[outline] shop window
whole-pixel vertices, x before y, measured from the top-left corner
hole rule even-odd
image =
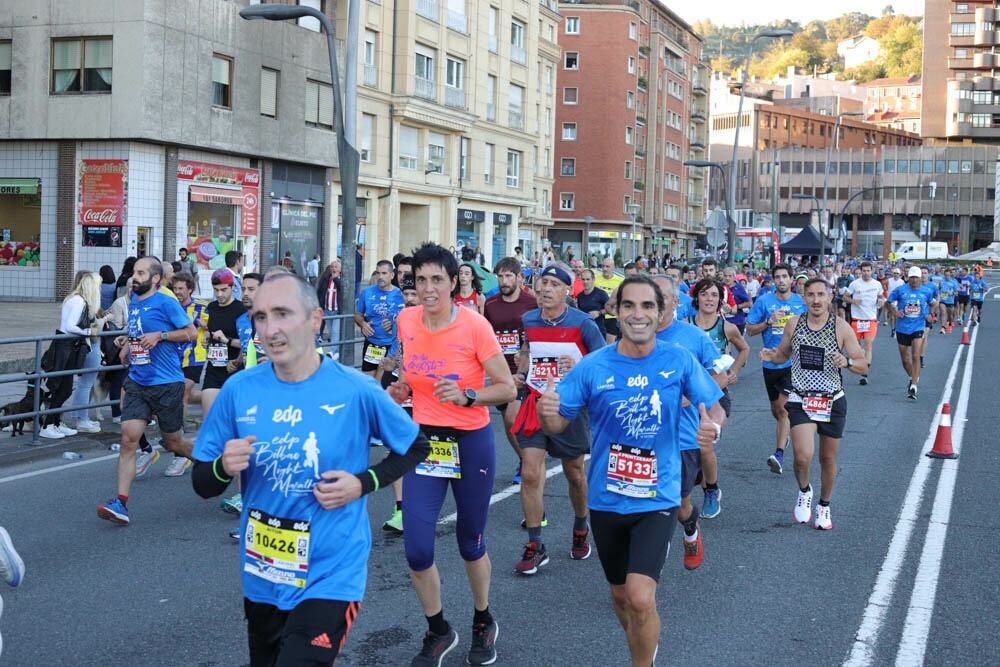
[[[0,96],[5,96],[10,95],[11,91],[12,57],[12,42],[8,40],[6,41],[0,41]]]
[[[0,266],[21,267],[35,267],[39,265],[39,244],[41,225],[41,187],[37,178],[0,178],[0,226],[2,234],[0,238]]]
[[[112,89],[112,39],[107,37],[63,40],[53,40],[51,60],[52,65],[51,92],[55,94],[82,93],[110,93]]]
[[[307,126],[333,130],[333,117],[334,111],[332,93],[332,87],[328,84],[307,79],[306,84],[305,109],[305,122]]]
[[[231,109],[231,95],[232,67],[233,61],[231,58],[217,54],[213,54],[212,61],[212,105],[218,107],[227,109]]]

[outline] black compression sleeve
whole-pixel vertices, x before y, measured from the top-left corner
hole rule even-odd
[[[222,467],[222,461],[218,458],[210,462],[195,461],[192,471],[192,482],[195,493],[204,498],[210,498],[219,496],[225,491],[232,479],[227,475]]]
[[[362,496],[390,485],[427,458],[430,452],[430,443],[422,431],[418,431],[417,436],[405,454],[401,455],[391,451],[383,460],[371,468],[358,475],[362,486]],[[376,481],[372,476],[373,472],[378,481],[377,487]]]

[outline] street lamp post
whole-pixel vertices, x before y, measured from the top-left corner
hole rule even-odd
[[[631,258],[633,262],[636,260],[637,254],[636,223],[638,211],[640,210],[641,206],[636,203],[631,203],[629,206],[631,217],[632,228],[631,229],[631,238],[632,254]]]
[[[864,115],[864,111],[851,111],[847,112],[842,112],[837,114],[833,132],[833,137],[829,142],[824,173],[823,199],[819,225],[820,231],[820,251],[821,249],[820,261],[821,267],[824,262],[825,256],[825,234],[823,230],[823,218],[827,217],[827,227],[829,227],[829,217],[827,214],[828,188],[829,174],[833,150],[839,141],[839,130],[842,118],[846,116],[860,116]]]
[[[586,236],[584,248],[584,256],[587,258],[586,265],[589,269],[590,263],[590,250],[589,246],[591,225],[595,219],[593,216],[588,215],[583,218],[586,225]]]
[[[346,41],[347,64],[346,97],[342,94],[338,70],[333,27],[328,17],[317,9],[303,5],[293,6],[282,4],[260,4],[246,7],[239,11],[241,17],[248,20],[261,19],[272,21],[284,21],[307,17],[312,17],[318,20],[326,33],[334,110],[334,129],[336,137],[341,178],[341,195],[343,211],[341,242],[343,255],[341,288],[343,292],[343,304],[353,304],[355,297],[355,284],[359,277],[355,275],[356,233],[356,200],[359,172],[359,154],[354,144],[355,113],[357,93],[356,80],[357,39]],[[348,365],[354,365],[354,346],[348,344],[340,352],[340,361]],[[343,322],[342,339],[352,338],[353,321],[347,318]],[[349,16],[358,17],[357,0],[350,0]],[[345,117],[348,125],[345,130]]]
[[[925,247],[925,262],[927,262],[929,258],[929,245],[933,220],[933,201],[936,197],[936,192],[937,184],[934,180],[928,183],[932,200],[931,205],[930,217],[927,221],[925,234],[923,234]]]
[[[952,235],[953,239],[959,235],[957,225],[957,215],[958,193],[958,186],[952,183],[949,187],[949,193],[954,189],[953,198],[953,218]],[[960,242],[957,240],[953,240],[953,248]]]
[[[735,132],[730,170],[729,207],[730,212],[734,212],[736,208],[737,176],[738,169],[737,164],[742,111],[748,77],[748,71],[754,44],[758,39],[787,37],[793,35],[794,31],[787,29],[772,29],[760,33],[751,38],[748,44],[742,76],[735,128]],[[730,264],[735,260],[735,220],[730,216],[728,222],[727,244]]]
[[[727,225],[727,229],[732,232],[734,239],[735,235],[735,223],[732,216],[731,202],[726,189],[726,171],[724,165],[718,162],[705,160],[688,160],[683,162],[683,165],[687,167],[706,168],[714,168],[719,170],[722,193],[726,213]],[[734,241],[727,240],[729,246],[730,260],[733,255],[733,245]]]

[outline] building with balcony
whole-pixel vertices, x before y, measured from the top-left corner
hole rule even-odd
[[[701,59],[702,41],[687,23],[662,4],[648,0],[596,2],[560,2],[563,21],[558,39],[562,49],[555,120],[558,134],[554,155],[558,169],[552,194],[554,226],[547,235],[555,248],[563,250],[572,245],[577,256],[582,251],[591,256],[617,255],[631,260],[634,245],[636,254],[690,254],[705,217],[703,180],[700,174],[688,176],[682,166],[684,159],[704,159],[707,143],[709,71]]]
[[[867,92],[865,103],[865,121],[876,125],[894,128],[920,134],[920,108],[922,96],[921,76],[913,75],[908,77],[886,78],[871,81],[863,85]]]

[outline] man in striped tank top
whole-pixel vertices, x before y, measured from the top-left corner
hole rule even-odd
[[[804,299],[807,309],[806,314],[792,317],[786,324],[780,344],[775,348],[763,348],[760,353],[760,360],[778,364],[791,360],[791,386],[785,408],[789,417],[794,458],[794,470],[799,489],[794,515],[796,523],[806,523],[811,519],[813,493],[810,481],[810,466],[813,455],[815,434],[819,433],[820,443],[821,489],[814,527],[823,530],[831,529],[830,501],[837,472],[836,456],[846,421],[847,407],[840,370],[845,368],[859,375],[866,375],[868,368],[867,360],[850,325],[843,319],[830,313],[831,291],[824,278],[818,277],[806,281]]]

